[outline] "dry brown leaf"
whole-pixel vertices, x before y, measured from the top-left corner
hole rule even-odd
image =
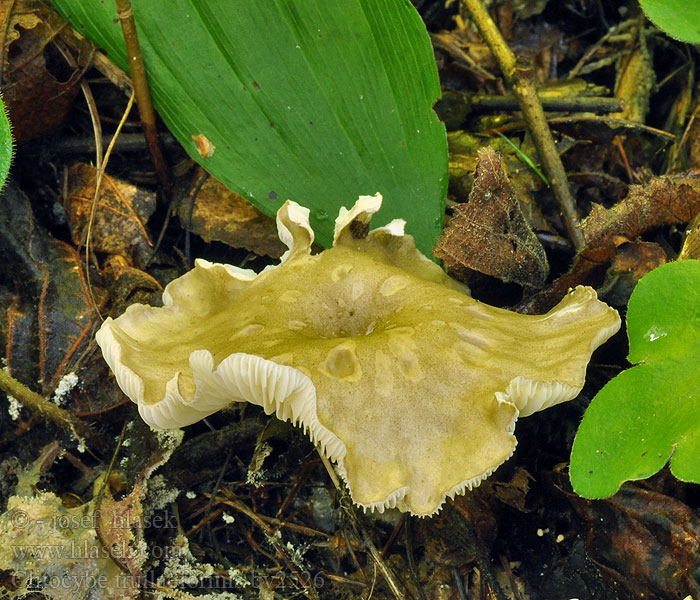
[[[139,265],[145,264],[151,254],[152,246],[146,227],[146,222],[155,209],[155,194],[144,190],[118,179],[104,175],[102,182],[91,235],[91,247],[94,251],[129,256]],[[64,202],[69,221],[73,241],[76,245],[84,244],[87,227],[92,207],[95,187],[96,168],[83,163],[77,163],[70,169],[68,177],[68,195]]]
[[[609,210],[597,204],[581,225],[587,245],[575,260],[571,270],[541,292],[531,297],[518,307],[519,312],[535,312],[546,311],[557,303],[571,288],[589,281],[590,277],[608,263],[616,254],[619,237],[633,240],[654,227],[689,222],[700,210],[700,179],[686,176],[659,177],[644,185],[632,185],[627,197]]]
[[[4,48],[0,48],[0,55],[5,59],[0,70],[3,74],[2,89],[12,125],[15,142],[21,143],[49,134],[61,126],[79,90],[80,73],[76,72],[64,77],[53,68],[47,66],[57,62],[58,51],[47,47],[67,22],[45,4],[34,0],[18,0],[14,2],[0,2],[0,31],[5,31]]]
[[[501,502],[518,510],[526,513],[531,511],[526,508],[526,499],[530,486],[530,482],[535,480],[530,473],[521,467],[516,467],[509,481],[490,481],[484,482],[489,485],[484,489],[490,490]]]
[[[566,494],[578,513],[587,521],[589,530],[586,542],[590,558],[597,564],[603,575],[618,592],[620,598],[655,598],[661,600],[677,600],[691,594],[695,597],[700,593],[700,587],[695,576],[700,568],[700,520],[688,506],[668,496],[626,484],[616,495],[605,500],[588,501],[571,494]]]
[[[597,204],[581,225],[586,241],[586,248],[582,254],[591,260],[605,260],[611,258],[616,246],[614,236],[623,236],[629,239],[633,239],[652,228],[664,225],[689,222],[700,209],[700,178],[676,176],[678,177],[659,177],[652,180],[647,184],[631,186],[627,197],[609,210]]]
[[[480,150],[474,183],[467,203],[456,207],[454,216],[443,233],[434,252],[435,256],[444,260],[450,268],[467,268],[528,287],[537,287],[544,283],[549,269],[544,250],[524,217],[512,186],[508,180],[500,155],[487,146]]]
[[[11,284],[12,288],[0,304],[2,334],[0,340],[3,345],[6,367],[13,376],[43,394],[51,393],[61,378],[73,368],[89,343],[98,317],[90,301],[83,269],[79,256],[73,247],[53,237],[35,221],[29,199],[11,182],[5,189],[0,200],[0,250],[4,259],[0,271],[6,285]],[[93,292],[99,304],[104,303],[104,293],[93,285]]]
[[[235,248],[245,248],[259,255],[266,255],[276,259],[282,255],[286,248],[279,240],[274,219],[263,214],[254,207],[244,198],[231,190],[214,178],[209,176],[197,193],[192,210],[191,221],[188,226],[190,208],[197,181],[193,181],[192,188],[179,204],[178,213],[182,225],[203,238],[206,242],[219,241]],[[195,179],[202,177],[198,172]]]

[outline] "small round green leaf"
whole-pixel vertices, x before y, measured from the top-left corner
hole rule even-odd
[[[700,262],[695,260],[686,260],[667,264],[652,271],[640,280],[629,301],[627,316],[627,328],[630,345],[628,360],[634,364],[649,360],[653,355],[661,358],[668,356],[686,355],[689,350],[687,346],[700,335],[698,314],[700,310]]]
[[[642,479],[655,474],[670,460],[671,470],[680,480],[700,483],[700,261],[689,260],[667,264],[651,272],[640,281],[631,297],[627,315],[630,349],[629,360],[641,363],[620,374],[603,387],[590,404],[577,433],[571,456],[570,476],[574,492],[588,498],[601,498],[613,495],[624,481]]]
[[[682,41],[695,44],[700,43],[700,0],[640,0],[643,11],[652,22],[670,36]]]

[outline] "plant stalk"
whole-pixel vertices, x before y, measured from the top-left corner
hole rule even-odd
[[[145,68],[138,39],[132,7],[129,0],[116,0],[117,14],[122,27],[127,53],[128,62],[133,84],[133,88],[147,144],[160,186],[167,199],[170,199],[172,191],[172,182],[167,164],[164,157],[157,134],[156,117],[152,102]]]
[[[549,180],[560,209],[568,233],[578,253],[585,245],[585,240],[580,227],[579,217],[563,166],[536,90],[533,67],[519,63],[484,6],[480,0],[462,0],[462,5],[467,8],[479,32],[496,59],[520,107],[538,152],[544,170]]]

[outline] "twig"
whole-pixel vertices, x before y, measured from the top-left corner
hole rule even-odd
[[[39,413],[70,433],[81,443],[84,439],[94,438],[96,434],[89,428],[88,424],[82,421],[69,412],[57,406],[39,394],[33,391],[7,373],[4,369],[0,369],[0,389],[30,409]]]
[[[427,600],[426,596],[421,583],[417,570],[412,546],[411,525],[411,517],[409,516],[405,522],[404,530],[405,538],[404,536],[406,556],[410,572],[420,598],[420,600]]]
[[[95,140],[94,136],[81,136],[65,137],[53,143],[52,150],[58,154],[71,155],[87,154],[95,152]],[[141,133],[122,133],[116,142],[114,148],[114,152],[120,153],[141,152],[147,149],[145,139]],[[168,134],[163,136],[164,147],[172,149],[179,147],[174,137]],[[103,135],[101,142],[104,147],[110,143],[111,136]]]
[[[185,256],[188,264],[191,264],[190,239],[190,232],[192,228],[192,217],[196,199],[204,184],[210,176],[205,171],[198,181],[194,190],[191,196],[190,203],[188,210],[187,221],[185,229]]]
[[[513,595],[514,600],[523,600],[522,596],[518,587],[515,577],[508,560],[502,553],[499,556],[502,567],[509,581]]]
[[[624,108],[624,100],[619,98],[592,96],[576,96],[557,98],[538,96],[539,100],[542,105],[543,110],[557,112],[590,112],[603,114],[621,112]],[[517,110],[518,106],[517,99],[512,95],[477,95],[471,97],[473,110],[478,112],[495,111],[506,111]]]
[[[130,99],[105,154],[102,162],[97,170],[95,182],[95,189],[89,218],[87,228],[85,242],[85,260],[86,282],[91,302],[99,318],[103,320],[93,292],[89,274],[90,262],[90,248],[92,228],[95,220],[101,185],[107,164],[116,140],[117,139],[133,105],[135,94],[132,92]]]
[[[460,600],[467,600],[467,593],[464,586],[464,583],[457,567],[453,567],[452,571],[456,584],[459,595]]]
[[[103,157],[102,134],[101,123],[96,103],[86,80],[81,73],[80,80],[80,86],[86,101],[88,108],[93,128],[93,135],[95,150],[95,163],[96,169],[100,169],[102,164]],[[75,69],[79,68],[77,61],[72,57],[67,47],[60,38],[55,40],[54,44],[69,65]],[[88,68],[86,64],[85,70]]]
[[[369,536],[358,518],[351,499],[347,491],[338,478],[328,458],[319,450],[319,455],[328,472],[331,479],[340,495],[340,500],[339,504],[346,516],[355,536],[361,540],[390,588],[396,600],[405,600],[405,596],[399,586],[397,578],[382,558],[380,553]]]
[[[284,562],[286,566],[295,576],[297,581],[303,588],[305,595],[314,600],[319,600],[317,591],[313,585],[309,585],[308,581],[304,579],[298,568],[291,559],[281,542],[281,538],[275,535],[275,530],[271,527],[254,511],[242,502],[238,498],[231,490],[222,488],[221,492],[227,496],[226,504],[237,510],[245,515],[255,523],[265,534],[268,542],[272,545],[280,559]]]
[[[633,20],[631,19],[607,29],[607,32],[596,42],[589,47],[571,71],[567,75],[565,79],[570,80],[578,76],[586,62],[593,56],[603,44],[611,38],[620,34],[623,30],[628,28],[633,24]]]
[[[599,123],[604,124],[612,128],[619,127],[629,129],[635,129],[672,140],[676,139],[675,135],[669,132],[640,123],[608,116],[575,115],[564,117],[556,117],[548,120],[549,125],[557,125],[579,123]],[[525,124],[522,122],[512,122],[501,126],[481,131],[482,134],[491,134],[495,132],[505,133],[510,131],[519,130],[523,128]]]
[[[145,136],[153,164],[162,190],[168,200],[172,194],[172,182],[167,164],[163,155],[157,133],[155,113],[151,99],[148,82],[139,43],[131,4],[129,0],[116,0],[117,14],[122,27],[127,53],[128,62],[132,78],[134,91]]]
[[[120,90],[128,97],[131,93],[133,86],[131,78],[121,69],[116,65],[100,50],[95,50],[91,57],[91,66],[101,73],[107,80]],[[79,56],[80,50],[78,39],[72,30],[63,29],[59,36],[60,40]]]
[[[671,173],[683,147],[687,140],[688,136],[697,117],[700,112],[700,101],[692,113],[692,114],[685,128],[681,138],[676,148],[672,159],[669,166],[666,171],[667,174]]]
[[[477,535],[460,511],[449,504],[445,510],[445,515],[451,527],[462,537],[465,547],[473,552],[481,575],[482,582],[486,582],[491,591],[497,600],[509,600],[501,587],[496,578],[491,567],[491,561]]]
[[[585,240],[579,226],[579,218],[563,165],[536,91],[533,67],[519,64],[480,0],[462,0],[463,5],[468,9],[481,35],[496,59],[518,102],[540,157],[545,172],[550,181],[552,189],[559,205],[567,231],[576,250],[580,251],[585,246]]]

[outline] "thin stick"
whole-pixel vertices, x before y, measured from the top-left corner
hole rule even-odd
[[[555,98],[543,96],[538,96],[544,110],[551,112],[589,112],[606,114],[624,111],[624,100],[619,98],[591,96],[593,97],[577,96]],[[501,96],[495,95],[480,95],[472,96],[473,110],[478,112],[495,111],[506,111],[515,110],[519,107],[517,101],[511,94]]]
[[[101,168],[103,157],[102,134],[101,122],[99,116],[97,106],[88,83],[81,75],[80,84],[81,90],[83,93],[89,112],[93,128],[95,147],[96,160],[95,165],[97,169]],[[61,53],[68,64],[75,69],[79,68],[77,61],[72,57],[67,47],[60,38],[55,41],[55,45]]]
[[[132,78],[134,90],[145,137],[160,186],[167,199],[170,199],[172,191],[172,183],[168,167],[162,152],[157,133],[156,118],[152,102],[145,68],[136,29],[132,7],[129,0],[116,0],[117,14],[122,27],[127,53],[129,67]]]
[[[350,497],[347,491],[338,478],[332,465],[327,457],[319,449],[319,455],[334,485],[341,496],[340,505],[346,515],[355,535],[362,541],[391,590],[396,600],[405,600],[405,597],[400,588],[397,578],[382,558],[380,553],[362,525],[357,516]]]
[[[91,301],[96,312],[100,319],[103,320],[103,318],[97,304],[92,288],[89,274],[90,256],[90,246],[93,226],[96,213],[101,185],[107,164],[116,140],[117,139],[133,105],[135,96],[133,90],[129,101],[105,154],[103,161],[100,167],[97,171],[92,205],[86,233],[85,252],[86,262],[85,266],[86,272],[86,282]]]
[[[581,230],[575,202],[568,184],[566,173],[545,116],[544,111],[537,95],[534,77],[534,69],[530,66],[520,65],[480,0],[462,0],[463,5],[468,9],[482,37],[496,59],[518,102],[538,152],[544,170],[549,180],[560,209],[567,231],[576,250],[580,251],[585,245],[585,240]]]
[[[82,421],[69,412],[61,408],[19,382],[3,369],[0,369],[0,389],[33,411],[37,412],[70,433],[81,443],[85,439],[95,438],[95,434],[86,423]]]
[[[668,175],[672,171],[683,147],[687,140],[690,131],[697,117],[700,112],[700,102],[699,102],[692,114],[677,146],[670,164],[666,172]]]
[[[309,598],[313,600],[319,600],[318,592],[315,587],[304,578],[297,567],[290,558],[286,549],[279,538],[275,534],[275,530],[271,527],[253,510],[237,498],[233,491],[227,489],[221,491],[228,497],[226,504],[244,514],[250,519],[264,532],[269,543],[275,550],[279,558],[285,563],[287,568],[294,574],[297,579],[297,583],[303,588],[303,593]]]
[[[411,517],[409,516],[405,521],[404,537],[405,545],[405,552],[410,572],[415,586],[419,594],[420,600],[428,600],[423,589],[417,569],[413,552],[411,530]]]

